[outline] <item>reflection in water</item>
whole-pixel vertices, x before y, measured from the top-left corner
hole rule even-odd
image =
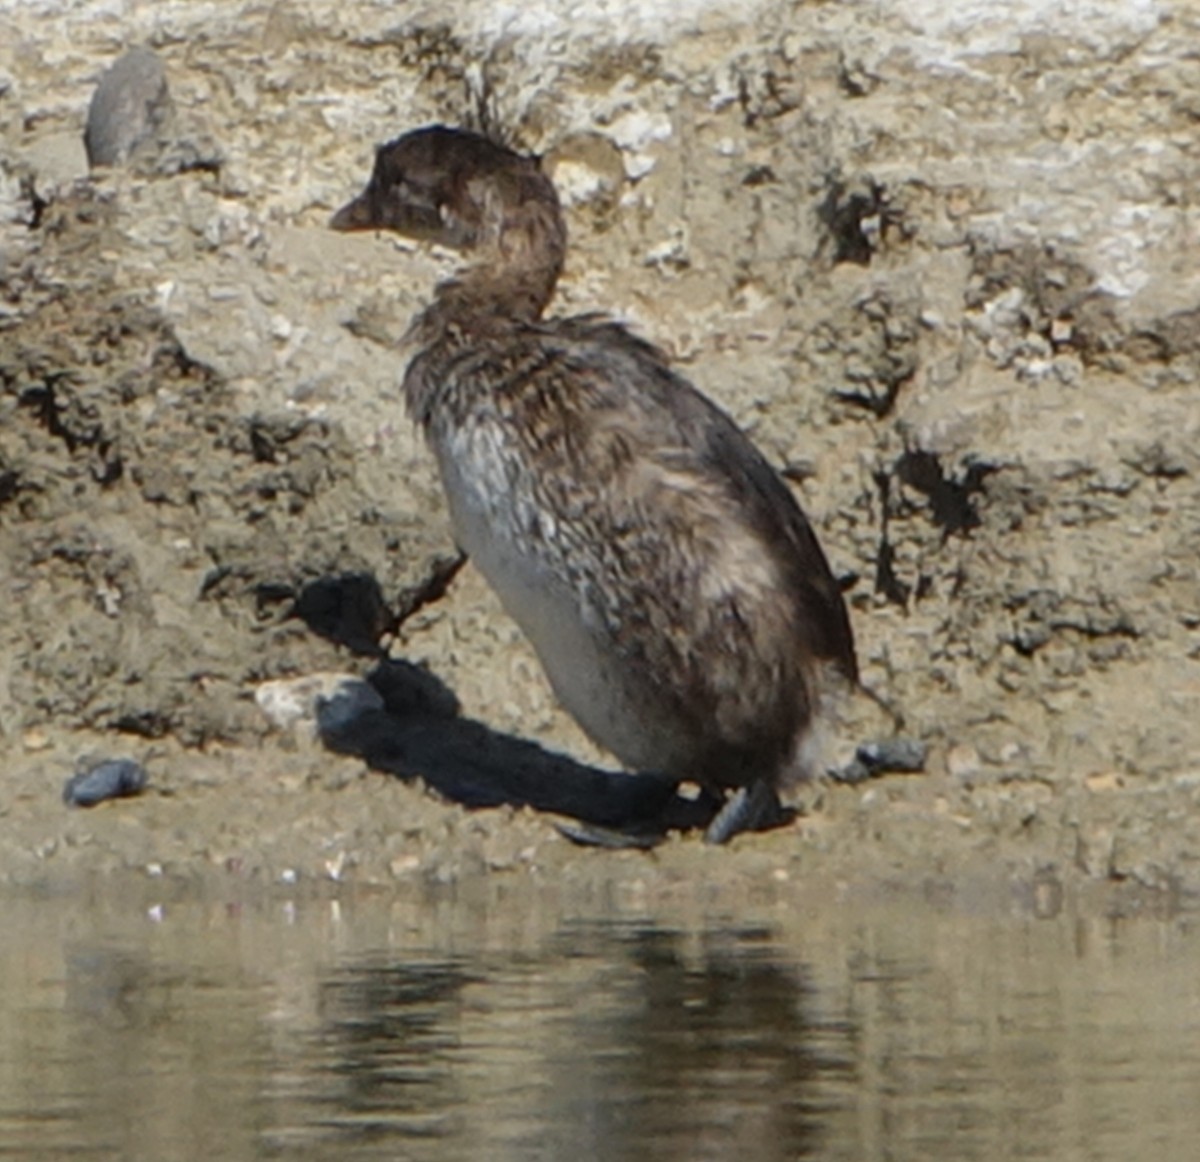
[[[457,964],[414,960],[407,963],[365,963],[337,971],[318,985],[320,1026],[309,1040],[309,1051],[289,1085],[298,1125],[292,1136],[297,1142],[313,1136],[305,1131],[322,1129],[350,1137],[377,1138],[392,1134],[422,1138],[444,1136],[456,1129],[455,1113],[461,1102],[453,1064],[460,1048],[459,1028],[466,975]],[[287,1133],[274,1134],[277,1141],[287,1140]]]
[[[695,951],[689,955],[678,933],[647,928],[630,932],[618,945],[623,955],[619,960],[611,947],[601,947],[595,955],[620,974],[619,1010],[599,1014],[583,1009],[569,1039],[582,1050],[590,1092],[604,1095],[592,1145],[596,1157],[702,1158],[709,1157],[796,1158],[811,1152],[818,1134],[820,1106],[816,1084],[822,1072],[840,1069],[832,1051],[839,1030],[817,1028],[805,1009],[804,967],[781,961],[765,932],[720,930],[703,934]],[[561,1064],[567,1072],[573,1063],[567,1057]]]
[[[22,937],[0,943],[0,1158],[195,1159],[708,1159],[897,1159],[1193,1159],[1200,1122],[1200,999],[1196,933],[1187,918],[1126,924],[1010,916],[985,919],[911,904],[886,911],[780,909],[766,925],[701,920],[673,927],[666,918],[582,921],[443,902],[241,907],[172,904],[159,924],[118,900],[69,903],[0,899],[2,929]]]
[[[474,1157],[621,1157],[691,1158],[726,1157],[732,1149],[760,1159],[793,1158],[809,1153],[820,1123],[814,1084],[821,1071],[841,1068],[832,1056],[824,1060],[816,1041],[837,1034],[813,1028],[805,1017],[799,971],[779,961],[763,932],[712,932],[690,956],[679,933],[643,926],[575,926],[554,939],[545,959],[491,960],[471,973],[455,962],[361,963],[336,972],[320,985],[320,1022],[297,1073],[273,1092],[289,1098],[294,1125],[271,1135],[276,1146],[312,1141],[321,1132],[344,1148],[353,1140],[378,1142],[387,1137],[456,1139]]]

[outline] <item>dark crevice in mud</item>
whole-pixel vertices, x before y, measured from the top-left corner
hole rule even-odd
[[[235,575],[234,567],[227,565],[218,565],[208,571],[202,579],[197,596],[202,600],[215,593],[224,582]]]
[[[235,490],[241,502],[249,507],[248,520],[262,519],[268,510],[258,503],[281,504],[289,515],[299,515],[311,501],[347,477],[350,457],[344,432],[327,421],[300,416],[259,414],[246,418],[226,415],[216,429],[215,450],[248,460],[263,470],[244,471],[237,466]]]
[[[401,589],[394,603],[389,604],[378,580],[370,573],[359,572],[320,577],[303,585],[297,592],[289,587],[279,586],[279,599],[294,599],[288,615],[301,619],[314,633],[361,656],[381,657],[385,652],[382,642],[418,611],[442,599],[467,560],[466,553],[434,557],[428,562],[426,575],[418,581]]]
[[[128,711],[119,715],[110,721],[109,727],[116,732],[148,739],[160,739],[166,737],[172,731],[174,724],[170,717],[152,709],[136,711]]]
[[[1191,470],[1178,450],[1169,447],[1161,440],[1153,440],[1123,458],[1124,462],[1135,471],[1147,477],[1164,481],[1173,481],[1190,475]]]
[[[401,590],[395,608],[393,631],[422,609],[441,600],[468,559],[466,553],[460,552],[454,555],[435,557],[430,563],[428,575],[420,582]]]
[[[881,537],[877,553],[875,584],[875,591],[883,596],[891,603],[906,609],[913,588],[899,579],[895,567],[895,549],[884,532]]]
[[[751,168],[742,179],[742,185],[748,188],[755,188],[765,185],[779,183],[779,179],[773,169],[767,165],[758,165]]]
[[[1036,590],[1019,595],[1007,604],[1018,624],[1005,640],[1022,656],[1031,657],[1054,638],[1065,633],[1093,641],[1108,639],[1125,640],[1138,640],[1144,635],[1125,610],[1111,608],[1109,603],[1101,598],[1083,599],[1047,590]]]
[[[190,158],[184,158],[167,162],[160,170],[165,176],[173,176],[177,174],[184,174],[201,173],[220,178],[224,164],[223,159],[218,157],[197,156]]]
[[[879,494],[880,504],[880,533],[876,557],[875,592],[893,604],[906,608],[913,588],[900,580],[895,568],[895,549],[889,537],[889,524],[891,517],[891,480],[888,473],[878,470],[873,477]]]
[[[155,374],[183,380],[198,380],[204,388],[216,388],[218,384],[218,376],[210,367],[192,358],[177,339],[168,332],[162,336],[154,357],[153,370]]]
[[[93,447],[103,440],[103,429],[95,407],[82,401],[69,387],[72,372],[64,371],[47,373],[39,385],[27,387],[20,393],[19,402],[35,414],[39,423],[53,436],[65,444],[69,452],[74,453],[80,446]]]
[[[372,572],[361,570],[305,577],[288,576],[256,577],[253,563],[219,564],[208,571],[199,586],[198,600],[239,601],[249,595],[258,623],[277,626],[290,620],[298,620],[316,635],[361,657],[381,658],[387,652],[384,643],[413,614],[442,598],[467,559],[464,553],[434,556],[427,561],[425,574],[415,583],[401,587],[394,602],[388,602],[383,586]]]
[[[836,398],[844,403],[866,410],[879,419],[886,418],[894,408],[901,387],[906,380],[896,379],[887,383],[880,394],[872,390],[862,391],[839,391],[834,393]]]
[[[984,481],[997,470],[997,466],[970,461],[957,478],[948,474],[935,454],[917,449],[907,449],[887,468],[877,469],[873,475],[880,506],[880,531],[876,554],[875,591],[892,604],[907,608],[911,600],[921,601],[933,591],[933,577],[922,569],[913,578],[903,579],[897,565],[896,543],[891,536],[891,522],[920,514],[941,531],[943,543],[953,534],[967,535],[982,525],[976,497],[983,492]],[[905,496],[906,488],[924,498],[927,503],[919,504],[911,495]],[[953,583],[956,592],[962,588],[962,576],[955,576]]]
[[[834,265],[846,263],[867,267],[880,252],[912,241],[916,233],[914,224],[907,216],[900,200],[889,187],[869,174],[860,174],[848,180],[831,173],[825,180],[826,194],[817,207],[817,215],[826,232],[820,246],[820,253]]]
[[[107,435],[97,407],[84,399],[70,384],[73,373],[66,371],[47,373],[40,384],[23,388],[18,397],[19,404],[29,409],[49,434],[62,442],[72,455],[81,449],[95,450],[95,457],[90,469],[93,479],[103,488],[121,479],[124,473],[124,462],[111,437]]]
[[[41,227],[46,213],[52,201],[39,195],[32,178],[23,178],[20,183],[20,195],[22,200],[26,202],[29,208],[27,224],[30,230],[36,230]]]
[[[904,484],[926,496],[929,501],[929,515],[947,536],[956,533],[966,533],[981,526],[981,520],[974,497],[982,491],[984,482],[988,476],[998,470],[996,466],[978,462],[968,463],[961,478],[956,480],[947,476],[937,456],[923,450],[908,450],[899,457],[892,470],[894,476]]]
[[[261,621],[278,621],[294,615],[297,591],[294,585],[288,582],[268,579],[250,585],[256,614]],[[279,607],[286,607],[282,615],[278,614]],[[249,579],[250,574],[242,573],[242,577]]]
[[[831,247],[833,264],[848,263],[865,266],[869,265],[874,255],[876,243],[871,240],[873,235],[877,241],[881,230],[884,215],[887,211],[885,187],[869,178],[850,184],[836,178],[831,178],[824,198],[818,207],[818,216],[827,231],[827,249]]]
[[[370,573],[357,572],[318,578],[304,585],[296,595],[290,615],[300,619],[314,632],[328,640],[345,647],[356,655],[378,657],[385,653],[379,641],[394,628],[395,621],[378,580]]]
[[[22,484],[21,476],[17,471],[9,469],[0,469],[0,506],[14,499],[21,490]]]
[[[801,89],[790,66],[780,58],[777,62],[777,67],[766,67],[750,73],[744,73],[738,77],[738,100],[744,127],[753,130],[763,122],[771,122],[794,112],[800,107],[802,100]]]
[[[284,450],[311,428],[316,428],[320,436],[328,436],[328,426],[305,417],[256,415],[243,422],[242,428],[247,442],[236,441],[231,444],[234,451],[248,452],[257,463],[277,464],[284,458]]]
[[[847,97],[855,99],[867,96],[876,90],[882,82],[880,77],[869,70],[861,60],[851,58],[844,52],[840,55],[837,79],[839,88]]]

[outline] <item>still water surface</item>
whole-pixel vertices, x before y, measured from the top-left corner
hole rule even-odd
[[[154,901],[139,895],[0,897],[0,1158],[129,1160],[254,1159],[722,1159],[1189,1160],[1200,1158],[1200,940],[1194,918],[1038,918],[1020,908],[979,911],[912,900],[775,901],[754,919],[656,909],[540,905],[534,895],[470,897]]]

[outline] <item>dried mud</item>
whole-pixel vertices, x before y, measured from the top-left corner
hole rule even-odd
[[[696,3],[670,33],[577,12],[503,30],[470,4],[445,15],[308,5],[137,8],[95,20],[83,5],[3,6],[17,33],[0,51],[0,749],[0,880],[32,884],[126,867],[174,876],[347,883],[445,882],[498,872],[670,890],[697,879],[732,894],[823,878],[950,887],[966,882],[1136,886],[1177,896],[1197,885],[1200,724],[1200,265],[1197,261],[1195,4],[1146,4],[1061,19],[1034,4],[983,34],[911,0],[900,17],[869,6],[759,4],[745,24]],[[609,310],[673,352],[685,373],[732,412],[794,483],[846,585],[867,681],[932,749],[925,775],[800,788],[797,824],[711,853],[691,835],[649,854],[578,851],[528,808],[465,809],[393,774],[424,778],[468,803],[542,799],[503,780],[596,776],[522,744],[527,739],[605,767],[554,703],[530,652],[469,566],[449,584],[454,555],[433,471],[398,400],[403,326],[450,260],[383,239],[333,236],[323,222],[364,180],[375,143],[431,119],[489,125],[544,155],[569,207],[572,256],[554,311]],[[82,127],[95,82],[124,46],[150,43],[164,60],[174,106],[169,128],[125,168],[87,173]],[[328,671],[375,676],[391,736],[334,753],[304,730],[273,727],[254,701],[262,682]],[[151,773],[147,795],[81,813],[59,802],[62,782],[84,755],[138,757]]]

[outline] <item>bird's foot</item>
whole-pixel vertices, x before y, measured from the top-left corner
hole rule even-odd
[[[704,840],[709,844],[724,844],[736,835],[748,831],[763,831],[786,825],[794,819],[796,812],[782,804],[773,786],[766,781],[756,781],[739,789],[722,802],[715,793],[703,791],[695,801],[675,797],[671,806],[658,817],[641,820],[630,825],[613,827],[581,821],[560,821],[554,825],[564,837],[579,845],[615,849],[650,849],[663,842],[670,831],[683,830],[705,825]]]
[[[773,786],[761,779],[740,788],[724,803],[705,831],[705,843],[724,844],[740,832],[768,830],[785,825],[795,817],[795,812],[783,806]]]
[[[725,800],[711,791],[700,788],[697,794],[681,793],[677,782],[643,775],[629,781],[629,788],[638,792],[636,797],[607,804],[609,811],[602,821],[596,818],[556,822],[555,826],[562,835],[578,845],[618,849],[650,849],[664,842],[670,833],[690,831],[708,825]]]
[[[615,850],[626,849],[648,850],[663,842],[665,835],[662,831],[626,831],[590,823],[564,821],[555,823],[556,829],[566,838],[579,846],[596,847]]]

